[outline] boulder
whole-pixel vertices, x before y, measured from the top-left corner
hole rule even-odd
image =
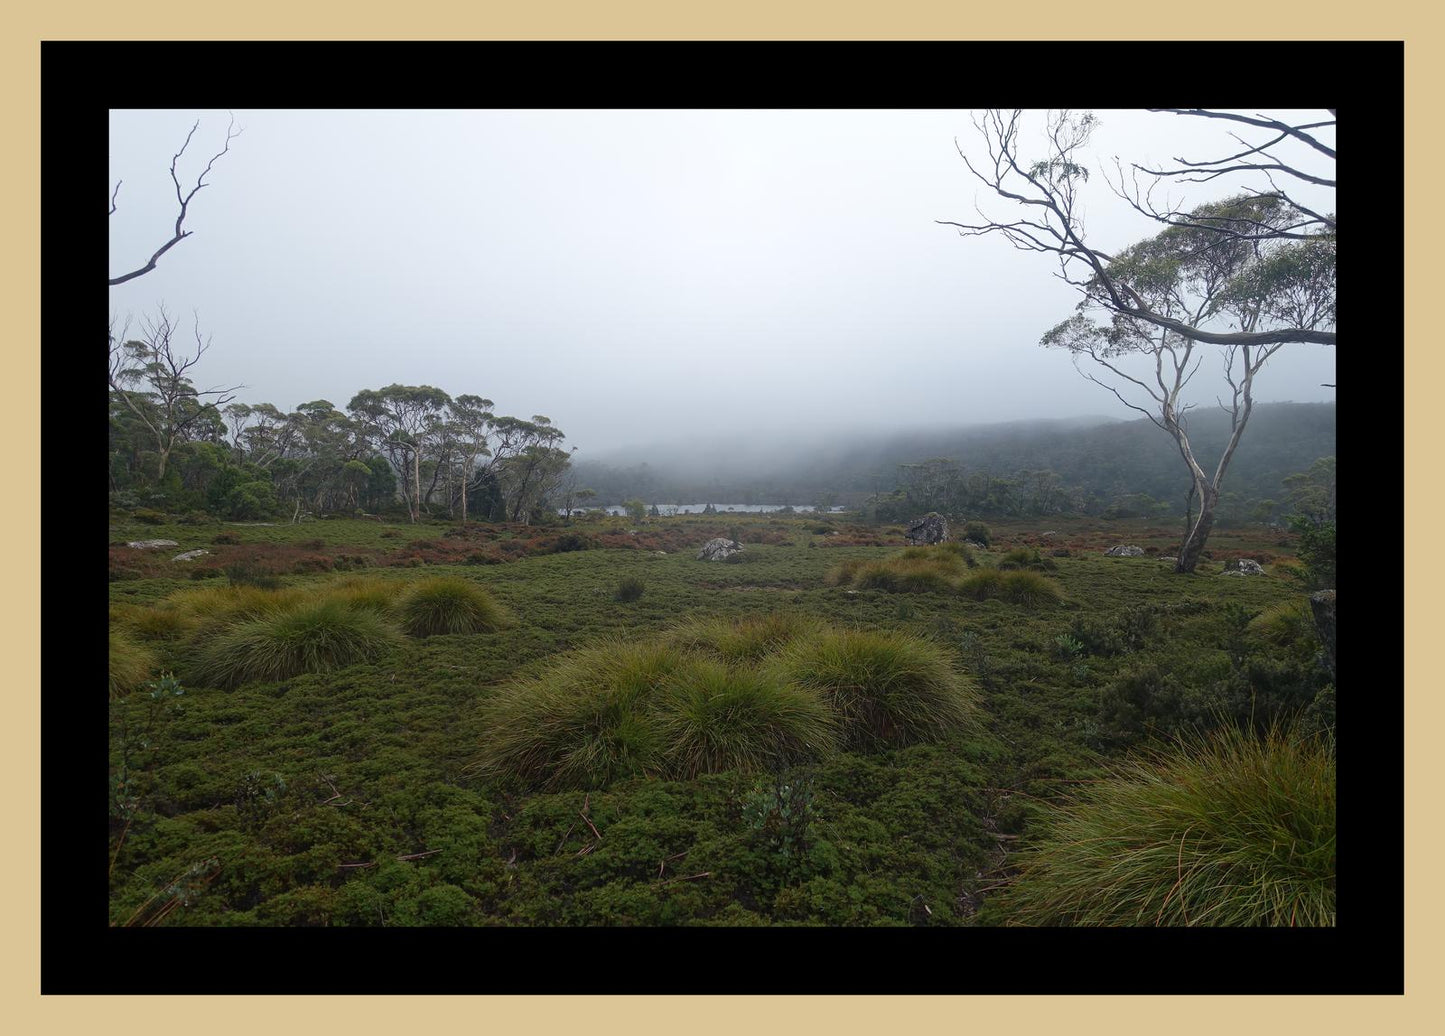
[[[906,534],[907,542],[911,545],[931,545],[946,541],[948,537],[948,529],[946,520],[936,512],[931,512],[909,524]]]
[[[204,549],[196,549],[176,555],[172,560],[176,562],[193,560],[202,556],[210,555],[211,551]]]
[[[1264,575],[1265,571],[1257,561],[1241,558],[1225,564],[1224,575],[1241,576]]]
[[[698,560],[720,561],[725,560],[743,551],[743,545],[735,540],[719,537],[710,540],[704,544],[697,556]]]
[[[1105,556],[1116,557],[1137,557],[1145,555],[1145,551],[1140,547],[1133,545],[1121,545],[1123,544],[1112,547],[1105,552]]]
[[[178,542],[166,539],[153,539],[151,540],[132,541],[127,543],[128,547],[136,549],[155,549],[178,546]]]

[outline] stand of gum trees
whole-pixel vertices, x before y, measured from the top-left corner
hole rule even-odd
[[[157,508],[179,513],[198,511],[232,519],[297,518],[302,514],[402,511],[414,522],[426,516],[526,523],[547,512],[564,491],[572,452],[561,446],[566,436],[543,415],[524,419],[493,414],[493,402],[475,395],[452,396],[437,387],[397,385],[357,393],[343,411],[325,399],[303,403],[288,414],[273,405],[206,400],[182,372],[171,378],[170,392],[161,392],[138,366],[113,377],[110,432],[110,492],[115,506]],[[128,352],[144,353],[144,342],[125,343]],[[155,428],[170,430],[158,446]]]

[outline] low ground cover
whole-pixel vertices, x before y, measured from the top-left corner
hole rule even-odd
[[[162,553],[112,546],[110,921],[123,925],[162,915],[165,925],[706,924],[1006,924],[1008,916],[979,912],[1009,884],[1018,850],[1041,844],[1055,808],[1075,789],[1178,727],[1272,694],[1283,712],[1314,701],[1325,688],[1296,609],[1304,594],[1282,565],[1254,578],[1221,577],[1214,562],[1185,577],[1153,557],[1105,558],[1101,551],[1121,541],[1166,547],[1179,529],[1119,524],[1100,533],[1065,523],[990,523],[991,541],[961,573],[1036,576],[1058,587],[1058,599],[1034,604],[925,588],[909,594],[828,582],[839,562],[861,568],[901,552],[902,531],[805,518],[682,516],[637,524],[618,520],[547,530],[391,525],[356,519],[261,527],[114,524],[112,542],[164,537],[180,544]],[[739,753],[728,715],[765,716],[785,705],[775,667],[824,636],[902,639],[935,647],[977,696],[972,722],[911,730],[909,716],[857,715],[859,736],[841,722],[831,747],[816,733]],[[610,735],[618,759],[602,783],[529,781],[485,764],[503,702],[515,689],[607,686],[574,660],[607,644],[658,645],[691,661],[663,694],[675,717],[650,732],[615,722]],[[255,667],[256,650],[229,653],[242,671],[201,664],[289,613],[303,625],[374,623],[355,657],[313,645],[300,666]],[[426,579],[462,580],[492,599],[512,625],[404,636],[405,603]],[[1289,541],[1276,530],[1231,530],[1226,549],[1290,559]],[[697,562],[696,547],[731,530],[743,532],[744,563]],[[199,581],[172,555],[196,546],[213,550],[216,575]],[[1017,547],[1035,548],[1056,570],[1000,569]],[[244,550],[275,588],[253,585],[228,550]],[[175,673],[185,694],[155,696],[165,672]],[[546,550],[573,533],[598,545]],[[617,598],[625,578],[646,588],[631,601]],[[162,900],[184,885],[186,906],[166,910]],[[502,563],[471,563],[470,553],[495,551]],[[341,556],[373,559],[357,569],[334,564]],[[884,545],[817,546],[870,537]],[[332,559],[298,572],[296,557]]]

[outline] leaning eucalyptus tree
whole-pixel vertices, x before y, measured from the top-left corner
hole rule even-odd
[[[1083,153],[1097,124],[1092,115],[1051,114],[1042,158],[1030,161],[1020,152],[1021,113],[991,111],[974,121],[986,144],[988,161],[963,159],[972,174],[1000,198],[1016,206],[1015,218],[968,223],[941,220],[967,236],[998,234],[1018,249],[1053,255],[1058,275],[1082,294],[1076,314],[1043,335],[1042,345],[1069,350],[1087,379],[1107,388],[1123,404],[1145,415],[1173,439],[1189,472],[1199,512],[1190,525],[1175,568],[1192,573],[1211,530],[1222,483],[1252,412],[1255,377],[1285,343],[1335,344],[1335,216],[1302,203],[1278,182],[1286,179],[1333,189],[1334,179],[1276,159],[1269,150],[1287,139],[1333,161],[1334,151],[1313,134],[1334,120],[1295,125],[1278,120],[1190,109],[1174,113],[1243,123],[1274,133],[1270,140],[1244,146],[1246,150],[1212,161],[1177,160],[1173,168],[1134,167],[1128,179],[1120,163],[1114,193],[1165,228],[1156,235],[1114,255],[1098,249],[1085,235],[1082,194],[1089,175]],[[1184,392],[1199,367],[1202,346],[1219,348],[1228,402],[1216,396],[1230,419],[1230,434],[1217,462],[1207,467],[1189,442]],[[1190,207],[1154,204],[1152,186],[1141,187],[1141,175],[1147,183],[1208,182],[1232,176],[1265,178],[1236,196]]]

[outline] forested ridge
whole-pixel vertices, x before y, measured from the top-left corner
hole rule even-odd
[[[727,446],[705,451],[705,471],[676,448],[636,449],[636,462],[575,460],[578,483],[596,489],[598,502],[615,504],[631,497],[660,501],[812,504],[823,498],[859,507],[898,491],[906,498],[911,487],[920,506],[929,502],[918,483],[950,472],[965,485],[960,504],[982,515],[1070,513],[1145,515],[1182,510],[1190,485],[1174,444],[1145,419],[1081,424],[1075,421],[1038,421],[867,436],[848,434],[775,452],[768,460],[741,446],[749,471],[729,463]],[[1242,440],[1234,458],[1221,507],[1225,518],[1275,518],[1284,478],[1335,452],[1335,405],[1324,403],[1269,403],[1255,406],[1250,435]],[[1227,413],[1203,409],[1190,417],[1191,436],[1201,457],[1217,457],[1230,431]],[[969,492],[969,478],[985,480]]]

